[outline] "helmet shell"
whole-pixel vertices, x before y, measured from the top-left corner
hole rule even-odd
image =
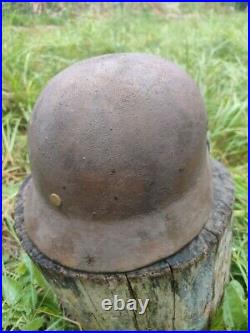
[[[181,69],[174,64],[155,56],[131,53],[100,56],[79,62],[62,71],[51,80],[41,94],[34,108],[29,129],[29,149],[32,177],[26,187],[24,211],[26,230],[33,243],[48,257],[67,267],[92,272],[119,272],[132,270],[144,266],[173,254],[194,238],[208,220],[212,202],[210,162],[206,142],[207,119],[201,95],[193,80]]]

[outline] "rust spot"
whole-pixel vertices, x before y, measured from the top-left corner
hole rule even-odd
[[[85,259],[88,265],[92,264],[95,260],[95,258],[88,255],[88,256],[85,257]]]

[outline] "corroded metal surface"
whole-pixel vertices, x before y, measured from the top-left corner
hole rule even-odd
[[[211,210],[212,198],[210,164],[206,142],[206,131],[207,121],[201,96],[193,81],[185,72],[175,65],[157,57],[143,54],[118,54],[93,58],[71,66],[53,78],[41,94],[35,106],[29,130],[29,142],[32,177],[25,188],[24,203],[25,228],[29,237],[40,250],[51,259],[67,267],[92,272],[128,271],[144,266],[175,253],[195,237],[207,221]]]
[[[207,327],[210,318],[219,304],[223,293],[224,286],[229,277],[232,227],[230,223],[234,200],[234,191],[232,181],[227,169],[220,163],[212,160],[213,186],[213,204],[211,217],[197,237],[175,254],[166,259],[157,262],[143,268],[126,273],[111,273],[105,274],[87,273],[83,271],[67,268],[54,262],[39,251],[33,242],[28,238],[24,225],[23,205],[25,189],[30,177],[24,181],[17,197],[15,211],[15,221],[16,231],[23,247],[40,268],[58,296],[65,311],[70,317],[80,323],[85,330],[104,329],[113,329],[168,330],[201,330]],[[130,311],[103,311],[101,304],[103,299],[112,298],[116,294],[125,300],[129,298],[144,299],[149,298],[150,302],[145,315],[138,315],[138,311],[134,311],[132,317]]]

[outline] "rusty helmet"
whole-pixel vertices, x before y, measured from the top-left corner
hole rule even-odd
[[[210,163],[206,141],[207,120],[201,95],[193,80],[180,68],[172,63],[153,55],[129,53],[99,56],[79,62],[62,71],[51,80],[40,95],[34,108],[29,128],[29,151],[32,175],[24,189],[24,224],[28,237],[41,252],[63,266],[89,272],[122,272],[137,269],[172,255],[194,238],[208,220],[212,202]]]

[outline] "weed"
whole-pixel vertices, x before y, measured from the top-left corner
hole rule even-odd
[[[62,9],[49,7],[48,12],[37,15],[24,11],[22,6],[14,11],[10,4],[3,16],[3,195],[3,330],[65,330],[80,329],[79,325],[73,322],[62,313],[55,297],[37,269],[33,265],[28,257],[22,252],[13,228],[13,205],[15,196],[22,181],[29,170],[29,162],[27,152],[26,132],[31,110],[41,90],[51,77],[72,63],[91,56],[117,52],[143,52],[156,54],[175,62],[187,70],[196,81],[204,97],[209,119],[209,131],[211,142],[211,152],[213,157],[223,162],[230,170],[235,183],[236,193],[236,201],[234,211],[234,233],[231,276],[231,281],[226,290],[222,307],[218,312],[213,322],[214,329],[241,329],[246,327],[247,261],[247,120],[247,13],[210,5],[209,10],[199,3],[184,5],[172,15],[154,8],[114,6],[102,12],[98,11],[94,7],[87,10],[74,4],[68,4]]]

